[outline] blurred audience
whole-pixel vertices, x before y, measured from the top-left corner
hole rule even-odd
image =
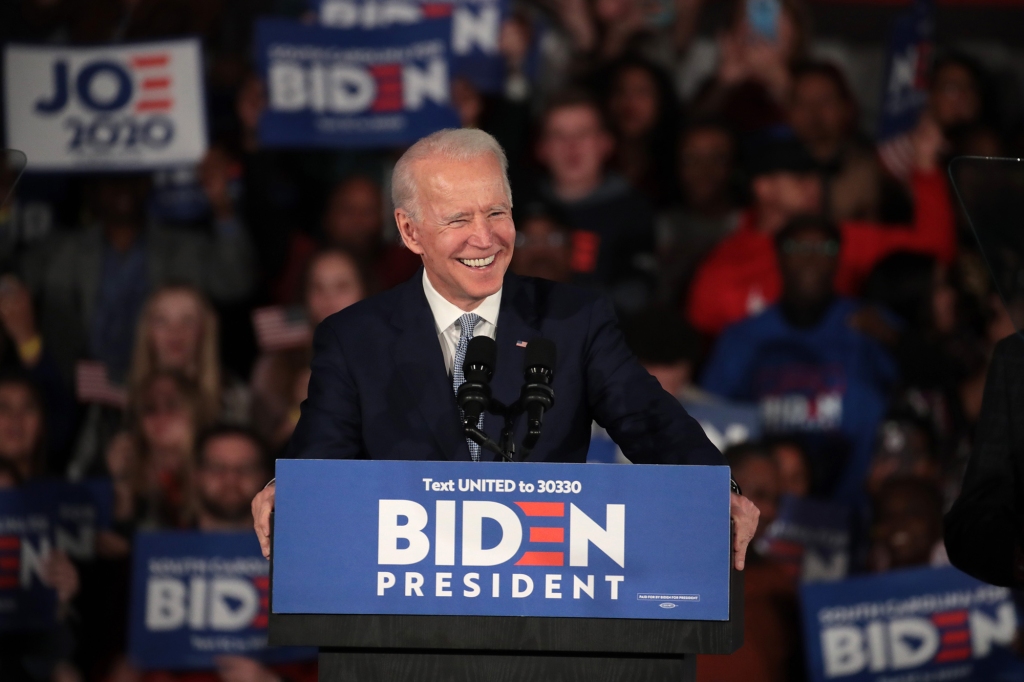
[[[296,347],[262,352],[253,366],[251,382],[253,397],[253,426],[275,453],[285,446],[298,420],[300,403],[305,400],[312,350],[311,337],[309,343]],[[367,285],[355,257],[349,252],[339,248],[328,248],[312,256],[306,276],[305,309],[310,325],[314,327],[327,317],[363,299],[367,293]]]
[[[711,249],[736,228],[739,221],[736,158],[736,141],[730,129],[720,122],[709,120],[691,124],[683,133],[678,147],[682,205],[659,214],[656,225],[656,241],[662,299],[674,304],[684,297],[696,269]]]
[[[894,477],[885,482],[875,498],[874,521],[871,531],[871,548],[869,558],[869,569],[873,572],[882,572],[895,569],[929,565],[933,563],[946,563],[942,546],[942,496],[933,482],[917,477]]]
[[[637,193],[622,176],[605,169],[614,151],[614,139],[607,127],[601,110],[595,101],[586,94],[568,93],[550,103],[541,119],[538,157],[549,173],[538,189],[541,198],[566,214],[573,229],[571,266],[577,283],[604,288],[620,308],[633,311],[645,305],[654,291],[653,212],[650,203]]]
[[[732,446],[725,452],[733,477],[744,493],[761,511],[757,534],[748,551],[748,562],[744,572],[744,644],[730,656],[705,655],[698,658],[697,679],[710,682],[789,681],[803,678],[796,589],[783,567],[773,559],[759,553],[757,541],[774,520],[779,503],[781,484],[777,465],[769,449],[755,443]]]
[[[569,227],[567,218],[556,208],[537,203],[530,205],[518,220],[516,240],[511,265],[513,272],[523,276],[538,277],[557,282],[569,282],[572,278],[572,233]]]
[[[771,242],[780,229],[795,217],[803,214],[820,215],[823,207],[822,183],[808,154],[797,145],[789,143],[764,144],[748,165],[752,176],[753,206],[743,215],[739,228],[712,251],[698,270],[690,292],[687,315],[696,328],[707,334],[717,334],[727,325],[759,311],[778,298],[781,284],[777,263],[772,254]],[[930,253],[946,264],[954,258],[956,245],[952,208],[946,182],[937,165],[941,135],[916,138],[917,170],[913,177],[915,212],[913,225],[901,227],[854,221],[838,223],[843,247],[835,276],[836,291],[845,295],[854,293],[875,264],[886,255],[898,250],[910,250]]]
[[[879,341],[855,329],[850,322],[862,305],[853,299],[837,296],[833,284],[841,259],[841,235],[830,221],[816,216],[793,219],[776,236],[777,255],[782,281],[782,299],[758,315],[731,326],[720,336],[700,382],[706,390],[732,400],[759,402],[766,432],[796,435],[806,450],[811,476],[811,495],[849,502],[860,494],[871,456],[876,430],[886,410],[888,392],[898,379],[896,364]]]
[[[70,383],[75,361],[88,356],[103,361],[115,379],[122,379],[128,371],[136,321],[151,290],[167,282],[187,282],[221,302],[237,301],[250,294],[255,274],[251,242],[236,215],[227,188],[226,157],[216,149],[210,151],[199,174],[212,209],[213,235],[193,231],[163,228],[146,222],[146,199],[149,187],[148,177],[135,175],[102,176],[89,185],[90,218],[82,229],[56,232],[24,258],[22,273],[38,304],[41,337]]]

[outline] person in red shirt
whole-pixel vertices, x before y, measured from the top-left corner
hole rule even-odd
[[[707,335],[717,335],[727,326],[763,309],[778,299],[781,291],[781,281],[773,248],[773,237],[790,219],[803,214],[820,215],[823,204],[822,183],[809,156],[794,142],[776,142],[763,146],[752,165],[753,206],[742,215],[738,229],[714,249],[697,271],[686,307],[686,315],[694,327]],[[844,221],[839,225],[842,241],[835,285],[838,294],[852,295],[876,263],[894,251],[914,251],[932,255],[947,264],[955,258],[956,242],[954,218],[947,186],[936,161],[944,138],[936,127],[931,133],[915,135],[916,166],[911,185],[915,208],[913,223],[907,226],[887,225],[858,221]]]

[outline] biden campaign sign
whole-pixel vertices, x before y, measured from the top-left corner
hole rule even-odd
[[[414,24],[430,18],[450,15],[452,19],[451,30],[452,70],[454,76],[466,78],[482,91],[489,92],[501,91],[504,80],[505,68],[499,49],[501,23],[507,12],[507,0],[444,0],[440,2],[428,2],[420,0],[311,0],[311,4],[316,12],[322,25],[337,28],[360,28],[367,29]]]
[[[289,647],[267,647],[267,636],[269,593],[269,565],[262,555],[253,532],[237,533],[167,531],[139,533],[135,539],[132,587],[129,653],[134,664],[143,669],[212,669],[217,655],[241,655],[271,663],[316,658],[316,649]]]
[[[578,464],[319,460],[278,460],[273,557],[273,613],[318,614],[398,614],[728,620],[730,561],[729,470],[725,467]]]
[[[1018,619],[1009,589],[983,584],[952,567],[905,570],[838,582],[809,584],[802,588],[803,613],[810,678],[815,681],[878,682],[885,680],[995,680],[1015,665],[1009,650],[1017,630]]]
[[[197,39],[98,47],[5,46],[3,72],[7,145],[25,152],[29,170],[124,170],[154,168],[198,162],[206,151],[207,139],[202,85],[200,45]]]
[[[306,147],[382,147],[407,145],[436,130],[459,126],[458,116],[450,104],[449,37],[451,19],[446,17],[404,26],[376,29],[331,29],[285,20],[261,20],[256,27],[259,63],[267,85],[268,105],[260,121],[260,141],[267,146]]]
[[[20,489],[0,490],[0,632],[43,630],[53,626],[57,609],[56,593],[43,582],[45,562],[54,547],[54,528],[52,508],[47,499],[40,500]]]

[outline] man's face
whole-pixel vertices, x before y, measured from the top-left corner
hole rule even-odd
[[[198,494],[203,511],[220,521],[244,524],[251,524],[250,504],[253,498],[262,488],[265,483],[266,476],[261,465],[259,450],[250,439],[240,435],[225,435],[211,440],[207,443],[196,476]]]
[[[698,210],[702,208],[725,200],[728,190],[728,184],[732,169],[733,144],[731,138],[724,131],[711,128],[705,128],[690,132],[685,138],[681,152],[680,164],[683,189],[688,205]]]
[[[30,458],[34,452],[41,434],[42,424],[42,415],[34,396],[26,386],[12,383],[0,386],[0,457],[19,464]]]
[[[604,163],[612,152],[613,141],[602,125],[598,114],[592,107],[585,105],[575,105],[556,109],[549,113],[543,127],[543,133],[539,150],[540,159],[548,168],[556,184],[599,182],[602,175]]]
[[[542,278],[558,282],[567,282],[571,276],[571,245],[569,236],[565,231],[558,229],[547,217],[536,217],[526,220],[516,237],[517,244],[512,262],[513,271],[520,275]]]
[[[898,489],[885,497],[881,502],[877,521],[873,532],[876,550],[884,553],[888,560],[888,568],[908,567],[928,564],[935,544],[941,539],[941,514],[936,514],[933,505],[925,494],[915,491]]]
[[[794,85],[793,96],[790,112],[790,123],[797,137],[813,150],[820,145],[838,145],[846,135],[850,125],[852,112],[834,83],[824,75],[810,74],[799,79]]]
[[[505,190],[499,163],[492,155],[485,153],[469,160],[452,161],[435,156],[417,161],[412,170],[417,183],[418,215],[412,216],[403,208],[396,209],[395,218],[406,246],[421,257],[432,285],[449,301],[465,310],[472,310],[485,298],[499,291],[513,253],[515,234],[510,202]]]
[[[368,180],[357,178],[348,181],[337,187],[330,197],[324,221],[325,234],[330,242],[360,252],[367,250],[372,247],[380,235],[382,226],[381,197],[378,187]]]
[[[839,244],[824,234],[813,230],[807,230],[794,235],[783,243],[780,248],[779,261],[783,284],[784,297],[795,302],[816,302],[824,300],[831,293],[837,265]]]
[[[945,129],[961,124],[968,123],[977,118],[981,108],[981,102],[972,73],[965,67],[958,64],[947,64],[935,73],[930,95],[930,109],[938,124]]]
[[[821,211],[821,184],[818,176],[812,173],[796,173],[785,171],[780,171],[758,176],[753,180],[753,189],[755,200],[755,208],[761,229],[769,234],[774,234],[793,218],[799,215],[818,215]]]
[[[102,181],[95,190],[95,210],[100,221],[109,224],[124,224],[141,223],[145,216],[145,203],[149,190],[149,182],[147,178],[134,176],[126,176],[117,178],[109,178]]]

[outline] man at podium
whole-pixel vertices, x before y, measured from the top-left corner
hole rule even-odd
[[[328,317],[316,328],[308,396],[290,444],[290,457],[318,459],[335,458],[492,461],[496,456],[465,436],[456,399],[469,340],[482,335],[496,340],[497,354],[491,386],[496,400],[514,401],[522,384],[525,348],[531,340],[544,337],[558,348],[552,385],[557,400],[545,416],[543,434],[528,456],[529,461],[585,462],[593,420],[605,428],[629,459],[635,463],[725,465],[724,458],[675,398],[664,391],[627,349],[609,300],[597,293],[541,279],[518,277],[508,271],[516,236],[505,152],[493,137],[478,129],[439,130],[411,146],[396,163],[392,180],[395,219],[405,245],[422,259],[423,269],[405,283]],[[736,569],[743,569],[746,548],[756,529],[759,512],[734,486],[731,502]],[[270,513],[274,502],[273,482],[252,500],[255,527],[265,556],[269,556]],[[486,434],[497,434],[503,424],[502,418],[486,414],[479,425]],[[526,429],[522,415],[516,429]]]

